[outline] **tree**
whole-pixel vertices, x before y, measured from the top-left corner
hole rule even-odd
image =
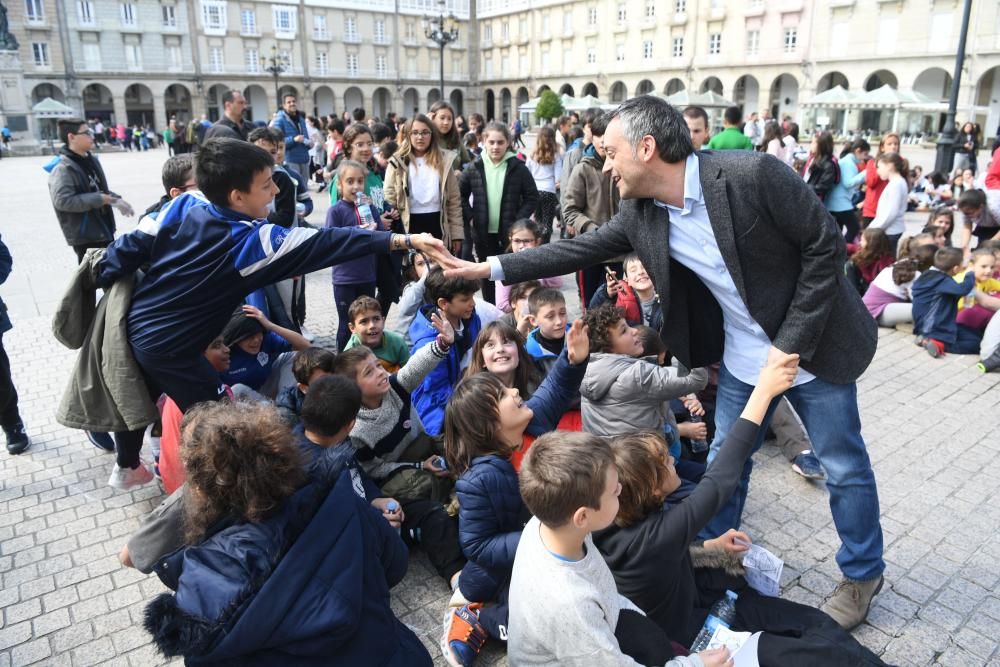
[[[543,92],[535,110],[535,116],[539,119],[544,121],[558,118],[564,113],[564,109],[561,100],[557,94],[549,89]]]

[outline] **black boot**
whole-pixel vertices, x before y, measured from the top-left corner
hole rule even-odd
[[[981,372],[986,373],[1000,370],[1000,348],[998,348],[992,355],[978,363],[977,367]]]
[[[3,427],[7,438],[6,447],[8,452],[12,455],[17,455],[22,453],[30,447],[30,439],[26,433],[22,422],[18,422],[14,427],[10,428]]]

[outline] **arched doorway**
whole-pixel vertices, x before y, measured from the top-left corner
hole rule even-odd
[[[574,89],[573,86],[567,83],[562,85],[559,90],[559,96],[565,95],[569,95],[571,97],[575,97]]]
[[[495,100],[495,93],[490,89],[485,90],[485,117],[487,121],[491,121],[496,118],[495,109],[496,105]]]
[[[438,88],[431,88],[427,95],[427,109],[436,102],[441,99],[441,93]]]
[[[913,92],[922,94],[936,101],[948,101],[952,84],[952,76],[944,69],[937,67],[932,67],[921,72],[914,81],[912,88]],[[909,116],[910,123],[906,130],[912,132],[938,132],[943,129],[946,117],[945,113],[926,113],[918,115],[914,114]]]
[[[391,94],[389,90],[383,87],[379,87],[374,91],[372,101],[372,115],[383,122],[389,111],[391,111]]]
[[[685,86],[684,82],[678,78],[671,78],[664,87],[664,93],[669,96],[684,90]]]
[[[206,97],[206,111],[211,122],[214,122],[221,118],[223,111],[223,106],[222,97],[231,87],[224,84],[215,84],[209,88]],[[259,118],[266,121],[270,121],[270,114],[265,111],[269,105],[265,103],[264,107],[258,110]]]
[[[748,75],[743,75],[735,83],[733,89],[733,100],[737,106],[739,106],[745,118],[750,112],[759,111],[759,84],[755,77]]]
[[[326,115],[335,114],[335,96],[333,91],[329,86],[321,85],[314,90],[314,115],[321,116]]]
[[[643,79],[645,80],[640,81],[636,88],[636,96],[645,95],[653,92],[654,88],[653,82],[647,79]]]
[[[893,88],[898,90],[898,81],[896,76],[891,72],[887,70],[878,70],[867,77],[863,86],[865,91],[870,91],[878,89],[887,84]]]
[[[581,94],[584,97],[588,96],[599,97],[598,88],[596,84],[592,82],[588,82],[583,86]]]
[[[463,108],[464,106],[464,97],[462,91],[457,89],[453,89],[449,97],[450,103],[454,110],[456,115],[462,115],[464,112]]]
[[[519,109],[521,105],[527,103],[529,100],[529,93],[527,88],[522,86],[523,87],[518,88],[516,95],[516,105]]]
[[[539,97],[543,94],[542,93],[548,90],[551,90],[551,87],[547,85],[544,84],[538,88],[537,95],[535,95]]]
[[[132,126],[137,124],[141,126],[150,125],[155,129],[157,125],[154,113],[152,91],[144,84],[136,83],[130,85],[126,88],[124,98],[128,125]]]
[[[509,89],[503,88],[501,91],[501,102],[500,104],[501,120],[506,124],[511,122],[511,115],[512,97]]]
[[[703,81],[699,89],[699,93],[713,92],[719,95],[723,95],[723,85],[720,79],[711,75]]]
[[[41,83],[34,87],[31,94],[32,105],[36,104],[47,98],[51,98],[61,103],[65,103],[65,96],[63,92],[59,87],[49,83]]]
[[[993,67],[982,74],[977,83],[976,88],[975,102],[977,106],[989,108],[988,114],[977,114],[975,120],[983,127],[983,139],[985,143],[987,136],[993,136],[1000,122],[1000,67]]]
[[[622,81],[615,81],[610,88],[610,103],[620,103],[625,101],[627,97],[627,89]]]
[[[84,113],[85,119],[89,120],[95,118],[100,118],[103,122],[107,123],[111,122],[113,115],[113,99],[111,91],[105,86],[99,83],[93,83],[88,85],[83,89],[82,93]],[[113,119],[117,122],[125,123],[127,119],[123,118],[121,119]]]
[[[817,93],[821,93],[831,89],[838,85],[846,90],[850,89],[847,77],[842,73],[838,71],[834,71],[823,75],[819,80],[817,84]]]
[[[246,88],[243,92],[247,104],[244,115],[249,122],[259,121],[269,122],[270,116],[268,110],[270,105],[267,93],[263,87],[256,84],[252,84]]]
[[[405,117],[411,117],[419,112],[420,104],[420,98],[419,93],[416,88],[410,87],[404,92],[403,99],[404,108],[401,115]]]
[[[779,120],[786,114],[795,117],[797,110],[799,82],[791,75],[786,73],[780,75],[775,79],[770,88],[769,107],[772,117]]]
[[[352,113],[355,108],[364,108],[364,97],[361,89],[356,86],[352,86],[344,91],[343,101],[345,110]]]
[[[173,117],[179,122],[189,122],[192,118],[192,112],[190,91],[183,84],[172,84],[166,88],[164,96],[166,115],[168,120]]]

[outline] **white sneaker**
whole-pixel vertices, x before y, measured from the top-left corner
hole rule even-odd
[[[148,469],[144,463],[141,462],[135,469],[120,468],[117,463],[115,464],[110,477],[108,481],[108,485],[119,490],[126,490],[146,484],[154,479],[153,473]]]

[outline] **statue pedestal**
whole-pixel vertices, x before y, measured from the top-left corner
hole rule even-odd
[[[36,120],[32,114],[24,88],[24,71],[20,60],[18,51],[0,50],[0,121],[10,129],[13,137],[9,147],[13,153],[36,154],[39,148],[36,132]]]

